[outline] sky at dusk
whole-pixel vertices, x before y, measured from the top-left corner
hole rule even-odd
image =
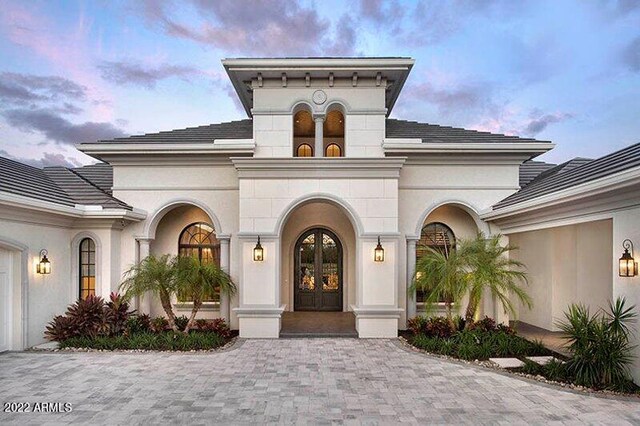
[[[174,2],[140,1],[0,1],[0,155],[38,166],[87,164],[96,161],[74,150],[76,143],[133,134],[147,133],[245,118],[220,62],[221,58],[277,56],[411,56],[417,62],[392,113],[392,117],[551,140],[558,146],[540,159],[557,163],[577,156],[596,157],[640,141],[640,0],[598,1],[512,1],[308,1],[183,0]]]

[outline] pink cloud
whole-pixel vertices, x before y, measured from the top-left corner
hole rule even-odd
[[[87,21],[81,12],[74,28],[57,28],[47,17],[24,5],[9,3],[0,8],[0,21],[8,39],[14,44],[26,48],[49,61],[55,70],[61,74],[73,80],[87,88],[88,98],[111,101],[111,95],[93,69],[89,68],[92,63],[88,38],[92,23]],[[113,118],[113,110],[110,106],[113,102],[100,102],[86,112],[91,120],[108,121]]]

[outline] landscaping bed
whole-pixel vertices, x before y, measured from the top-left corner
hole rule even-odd
[[[463,320],[458,317],[453,319],[453,328],[451,325],[451,321],[444,317],[417,317],[409,321],[409,331],[405,337],[411,345],[431,353],[448,356],[465,360],[486,360],[493,358],[558,355],[548,349],[539,341],[529,341],[517,335],[513,328],[503,325],[497,325],[493,319],[487,317],[466,327]]]
[[[615,364],[619,357],[627,361],[622,350],[626,338],[614,341],[618,346],[611,347],[611,337],[603,337],[599,341],[585,332],[585,339],[590,343],[582,343],[586,348],[577,347],[573,339],[574,356],[567,357],[549,350],[541,341],[530,341],[516,334],[515,330],[505,325],[497,325],[493,319],[486,317],[482,320],[467,325],[461,317],[416,317],[408,321],[409,329],[402,336],[407,344],[423,352],[474,363],[485,367],[498,368],[498,365],[489,358],[515,358],[523,362],[522,366],[503,370],[540,381],[574,389],[640,396],[640,388],[632,381],[624,364]],[[538,363],[527,358],[537,356],[554,357],[545,363]],[[567,327],[565,332],[571,332],[571,327]],[[622,355],[616,354],[616,347]]]
[[[138,333],[130,335],[86,337],[73,337],[59,342],[59,349],[73,348],[78,349],[117,350],[170,351],[206,351],[219,348],[223,346],[227,343],[227,339],[213,332],[206,332],[194,331],[187,334],[169,331],[161,333]]]
[[[134,311],[129,311],[129,303],[118,294],[114,293],[110,295],[110,301],[105,303],[102,298],[93,296],[70,305],[65,315],[56,316],[48,325],[44,336],[49,340],[57,342],[59,349],[94,350],[176,351],[209,351],[225,346],[236,335],[229,328],[224,319],[218,318],[210,320],[201,319],[193,321],[193,327],[188,329],[189,319],[185,316],[174,317],[173,328],[165,317],[152,318],[145,314],[139,315]]]

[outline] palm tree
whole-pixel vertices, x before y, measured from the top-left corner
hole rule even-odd
[[[192,312],[184,331],[187,334],[195,322],[196,315],[203,303],[204,296],[218,291],[222,294],[226,294],[230,296],[236,293],[236,286],[231,277],[216,264],[209,262],[203,262],[196,257],[186,256],[178,259],[176,265],[176,283],[178,292],[188,300],[193,300]]]
[[[174,331],[178,331],[175,322],[175,315],[172,308],[171,297],[176,293],[175,260],[169,255],[164,255],[160,257],[150,255],[144,259],[138,264],[130,268],[124,275],[125,279],[120,285],[120,289],[124,291],[124,296],[128,300],[135,296],[143,297],[149,292],[158,295],[170,326]]]
[[[523,270],[524,264],[516,260],[509,258],[508,253],[517,248],[510,245],[503,246],[500,242],[501,235],[486,237],[480,232],[474,240],[463,241],[464,266],[467,271],[466,283],[469,294],[469,299],[465,314],[466,324],[471,324],[482,299],[482,295],[487,291],[502,304],[505,311],[515,315],[515,309],[511,300],[511,295],[515,295],[520,301],[530,309],[532,305],[532,300],[519,284],[527,282],[526,274]]]
[[[439,301],[444,300],[448,319],[452,328],[455,329],[452,313],[452,306],[461,298],[466,288],[466,274],[464,268],[464,257],[460,251],[456,251],[444,252],[427,247],[425,255],[420,258],[416,266],[416,272],[412,283],[410,287],[411,295],[417,290],[421,290],[425,292],[426,297],[424,301],[426,310],[430,309]]]

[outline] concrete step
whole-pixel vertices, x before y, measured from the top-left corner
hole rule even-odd
[[[280,332],[280,338],[358,338],[357,332],[352,332]]]

